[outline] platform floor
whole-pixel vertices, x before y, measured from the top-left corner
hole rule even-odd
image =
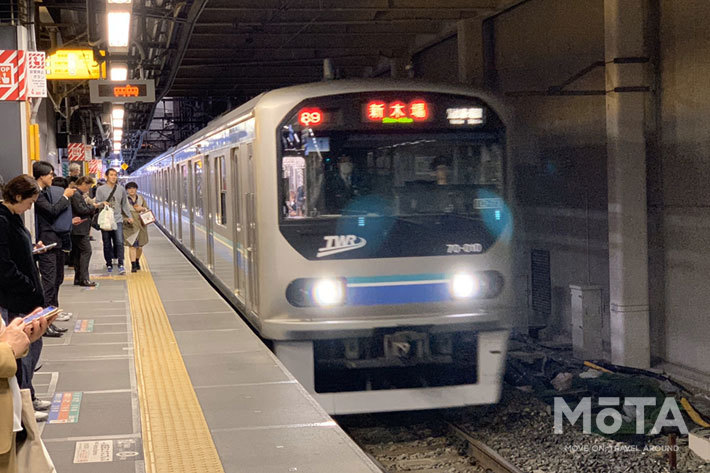
[[[74,314],[71,321],[57,324],[70,329],[62,338],[44,338],[44,348],[34,382],[38,397],[53,401],[49,423],[42,424],[43,438],[59,472],[227,472],[291,472],[356,473],[379,470],[294,379],[247,326],[160,231],[152,225],[149,245],[145,246],[144,265],[149,270],[123,276],[106,274],[99,232],[94,232],[91,278],[100,284],[95,288],[73,287],[73,272],[68,269],[60,294],[60,306]]]

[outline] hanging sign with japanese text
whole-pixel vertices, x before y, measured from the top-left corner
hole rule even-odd
[[[26,97],[46,97],[47,95],[45,52],[29,51],[26,54],[27,92]]]

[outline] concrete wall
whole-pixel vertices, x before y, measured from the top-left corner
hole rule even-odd
[[[710,137],[710,91],[706,85],[710,72],[710,9],[706,0],[661,0],[662,159],[663,199],[663,228],[665,264],[665,306],[663,359],[710,375],[710,250]]]

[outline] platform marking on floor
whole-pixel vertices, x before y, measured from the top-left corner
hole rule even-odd
[[[90,463],[120,461],[136,461],[142,459],[142,447],[140,439],[134,438],[123,438],[119,439],[108,439],[81,441],[76,442],[73,463]]]
[[[94,319],[85,319],[83,320],[77,320],[75,324],[74,331],[76,333],[86,333],[93,332],[94,324]]]
[[[74,423],[78,422],[82,396],[82,392],[59,392],[54,394],[49,413],[48,423],[52,424],[57,423]]]
[[[141,271],[129,275],[127,282],[132,317],[136,378],[138,386],[145,467],[147,473],[178,472],[210,472],[219,473],[224,471],[206,421],[180,352],[179,347],[145,257],[141,259]]]

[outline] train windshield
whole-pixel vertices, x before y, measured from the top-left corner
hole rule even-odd
[[[407,233],[415,232],[426,238],[431,249],[406,250],[418,254],[440,254],[441,240],[462,241],[462,247],[484,251],[497,238],[507,219],[505,199],[505,134],[501,121],[484,105],[474,99],[440,94],[402,94],[391,93],[338,97],[304,103],[280,127],[280,216],[282,233],[293,243],[305,234],[326,237],[336,235],[377,238],[372,232],[387,236],[388,246],[381,242],[360,253],[372,256],[406,256],[391,243]],[[311,251],[304,248],[302,252],[306,256]]]
[[[421,217],[428,215],[455,214],[471,217],[480,214],[481,198],[503,195],[503,143],[493,137],[469,133],[393,134],[376,134],[332,131],[325,133],[317,133],[310,129],[306,132],[313,136],[299,153],[284,155],[282,165],[285,181],[283,189],[288,191],[282,211],[284,218],[318,218],[354,215],[368,216]]]

